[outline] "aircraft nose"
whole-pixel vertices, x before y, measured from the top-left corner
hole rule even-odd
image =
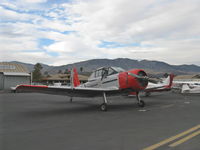
[[[121,89],[127,88],[131,88],[136,91],[145,89],[148,84],[148,79],[144,77],[148,76],[147,75],[143,70],[139,69],[134,69],[136,70],[131,70],[127,72],[123,72],[119,74],[119,85]]]

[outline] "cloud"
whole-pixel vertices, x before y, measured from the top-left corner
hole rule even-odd
[[[44,3],[48,1],[46,0],[23,0],[23,2],[30,3]]]
[[[55,57],[46,55],[46,53],[42,52],[17,52],[17,61],[19,61],[29,63],[35,64],[37,62],[43,63],[50,64],[52,59]],[[16,53],[14,52],[9,52],[5,51],[2,56],[1,54],[0,56],[0,60],[3,61],[11,61],[16,60]]]
[[[126,57],[134,59],[144,59],[159,60],[174,64],[191,63],[195,63],[200,65],[198,56],[200,55],[200,35],[200,20],[198,19],[200,15],[200,1],[196,0],[186,1],[188,0],[177,0],[173,1],[163,0],[159,1],[153,0],[142,0],[138,1],[124,0],[86,0],[88,1],[79,0],[67,2],[51,3],[45,0],[25,0],[27,1],[16,0],[12,2],[3,0],[0,4],[1,20],[0,25],[1,29],[0,36],[2,40],[0,41],[1,53],[6,56],[2,60],[22,60],[22,56],[31,59],[31,55],[38,58],[32,58],[32,61],[44,61],[41,56],[47,57],[48,63],[56,65],[70,63],[88,59],[99,58],[111,58]],[[42,39],[53,40],[49,43],[41,42]],[[9,53],[17,52],[19,55],[12,57]],[[49,53],[55,53],[59,55],[52,57]],[[26,51],[26,56],[23,52]]]
[[[7,9],[4,9],[4,8],[0,6],[1,18],[2,20],[7,21],[23,20],[27,20],[30,19],[30,15],[29,14],[19,13],[18,12]]]

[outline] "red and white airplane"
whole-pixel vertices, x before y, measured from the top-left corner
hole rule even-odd
[[[77,71],[75,68],[71,71],[71,86],[55,86],[33,85],[18,85],[16,88],[16,92],[35,92],[51,94],[62,95],[66,95],[71,97],[70,101],[72,101],[72,97],[93,97],[102,96],[103,98],[103,102],[100,107],[102,111],[106,111],[107,109],[107,96],[118,95],[124,94],[127,95],[131,92],[135,92],[139,107],[143,107],[145,106],[145,102],[140,99],[139,92],[144,91],[148,84],[150,80],[144,70],[140,69],[136,69],[127,71],[125,71],[121,68],[117,67],[103,67],[94,71],[91,75],[86,83],[82,84],[80,84]]]

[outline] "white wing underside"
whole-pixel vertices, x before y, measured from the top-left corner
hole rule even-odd
[[[29,92],[42,93],[58,95],[65,95],[73,97],[91,97],[102,96],[103,94],[104,93],[109,96],[112,95],[116,95],[124,93],[127,93],[131,91],[131,89],[122,90],[116,87],[103,88],[99,88],[83,87],[75,87],[73,88],[69,86],[39,86],[25,85],[21,85],[17,87],[16,88],[16,92]]]

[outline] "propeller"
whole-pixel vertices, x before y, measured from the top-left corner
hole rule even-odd
[[[146,76],[142,76],[135,74],[134,74],[130,72],[128,72],[128,76],[129,75],[136,78],[141,79],[145,81],[152,82],[153,83],[157,83],[157,81],[153,79]]]

